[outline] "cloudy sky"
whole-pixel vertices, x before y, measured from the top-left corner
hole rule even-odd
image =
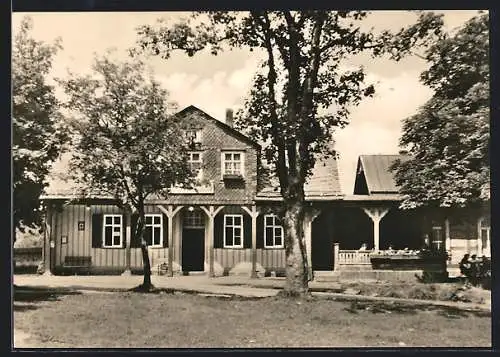
[[[374,60],[367,56],[357,56],[344,65],[355,66],[363,65],[368,73],[367,81],[376,83],[376,94],[374,98],[367,99],[352,111],[349,126],[336,132],[336,147],[340,155],[339,167],[342,189],[346,193],[352,193],[356,161],[359,154],[392,154],[398,152],[398,140],[401,134],[401,120],[413,114],[432,95],[432,91],[419,83],[419,74],[426,69],[426,62],[416,57],[410,57],[398,62],[381,59]],[[71,13],[13,13],[12,24],[14,34],[24,14],[31,16],[34,24],[32,35],[37,39],[49,42],[60,36],[64,48],[55,58],[52,77],[64,77],[68,69],[77,73],[88,73],[95,53],[101,54],[108,49],[115,48],[118,55],[125,56],[126,52],[136,41],[136,27],[143,24],[152,24],[160,17],[174,20],[184,15],[180,13],[141,12],[137,13],[125,12],[105,13],[77,12]],[[215,56],[203,52],[191,58],[181,54],[174,55],[168,60],[153,58],[149,63],[156,76],[170,92],[170,99],[177,102],[180,108],[193,104],[218,119],[223,120],[226,108],[238,109],[247,95],[260,55],[244,50],[234,50]],[[415,21],[416,14],[403,11],[374,11],[365,22],[366,27],[373,27],[377,30],[386,29],[396,30]],[[446,29],[452,31],[475,15],[478,11],[443,11]]]

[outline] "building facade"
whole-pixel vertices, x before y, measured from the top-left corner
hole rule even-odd
[[[197,174],[197,186],[192,189],[171,188],[168,199],[152,198],[146,204],[146,237],[153,273],[157,268],[168,266],[168,274],[202,272],[215,276],[231,273],[244,273],[254,276],[285,271],[284,232],[276,213],[282,203],[278,187],[264,178],[260,156],[260,146],[232,127],[232,112],[228,111],[225,123],[213,118],[192,105],[178,113],[188,124],[187,134],[192,141],[192,150],[189,154],[190,165]],[[314,271],[331,271],[347,265],[368,264],[370,252],[386,249],[390,245],[399,248],[420,246],[424,232],[421,217],[398,209],[399,196],[388,166],[397,156],[377,155],[359,157],[354,195],[342,195],[340,188],[336,158],[319,160],[305,186],[307,209],[304,227],[309,264]],[[58,185],[50,185],[43,199],[46,209],[47,234],[44,248],[45,266],[55,274],[72,273],[84,265],[91,274],[124,274],[143,271],[140,243],[134,235],[137,218],[120,210],[111,197],[98,196],[84,200],[78,197],[77,190],[69,182]],[[483,212],[477,222],[476,237],[468,231],[455,231],[455,216],[432,216],[436,222],[432,225],[433,241],[452,251],[452,255],[473,249],[483,253],[489,250],[489,216]],[[360,253],[358,248],[365,243],[367,250]]]

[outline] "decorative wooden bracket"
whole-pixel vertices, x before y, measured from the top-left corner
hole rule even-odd
[[[388,213],[389,209],[390,208],[371,207],[369,208],[363,208],[364,212],[370,217],[373,222],[374,236],[374,250],[377,251],[379,250],[379,227],[381,219]]]

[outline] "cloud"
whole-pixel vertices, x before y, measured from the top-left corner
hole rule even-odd
[[[211,76],[206,78],[196,75],[183,72],[156,76],[166,89],[168,89],[171,95],[170,99],[177,102],[180,108],[190,105],[194,105],[205,111],[216,118],[222,120],[224,119],[226,108],[233,108],[241,106],[251,85],[252,78],[257,68],[258,61],[254,58],[248,58],[241,67],[231,72],[225,71],[217,71]]]
[[[346,128],[337,130],[334,136],[337,150],[340,154],[339,165],[339,172],[341,184],[344,193],[352,193],[354,182],[355,170],[358,156],[362,154],[394,154],[399,151],[398,142],[401,135],[401,127],[403,119],[415,113],[421,105],[431,97],[432,91],[420,83],[418,79],[418,73],[408,72],[402,72],[398,77],[384,78],[372,73],[367,75],[367,82],[380,82],[376,87],[376,94],[374,98],[366,99],[352,111],[350,123]]]
[[[408,57],[399,62],[381,59],[375,60],[366,54],[349,59],[349,64],[355,68],[359,65],[364,65],[367,72],[367,83],[376,83],[376,94],[373,98],[364,100],[358,107],[353,109],[349,126],[335,134],[336,146],[340,153],[340,178],[345,193],[352,193],[356,161],[359,154],[394,153],[398,151],[398,140],[401,134],[401,120],[414,113],[433,93],[419,83],[419,75],[428,65],[417,57]],[[223,120],[226,108],[236,108],[242,105],[248,93],[260,57],[258,53],[235,49],[215,56],[205,53],[189,58],[182,54],[176,54],[166,61],[157,57],[150,60],[157,78],[170,93],[170,99],[177,102],[180,108],[193,104],[216,118]],[[34,20],[33,35],[38,39],[51,42],[58,36],[62,37],[64,49],[58,53],[55,59],[52,74],[58,77],[66,77],[66,67],[79,74],[89,74],[94,52],[103,53],[108,47],[115,47],[124,54],[129,46],[133,45],[137,36],[135,29],[138,25],[152,23],[160,16],[169,16],[174,19],[179,13],[138,12],[132,13],[82,13],[42,13],[30,14]],[[369,27],[398,29],[415,21],[415,14],[405,11],[374,11],[364,23]],[[448,29],[454,28],[475,15],[476,11],[445,11],[445,24]],[[24,13],[14,13],[12,17],[14,33]]]

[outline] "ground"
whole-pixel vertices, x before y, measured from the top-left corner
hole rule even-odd
[[[441,308],[406,307],[380,302],[344,302],[315,297],[310,300],[283,300],[276,297],[252,299],[212,297],[194,294],[177,293],[146,294],[127,292],[80,292],[38,288],[34,293],[16,293],[14,304],[14,324],[17,347],[159,347],[174,348],[213,347],[217,348],[240,347],[411,347],[431,346],[442,347],[491,346],[491,314],[464,312]]]

